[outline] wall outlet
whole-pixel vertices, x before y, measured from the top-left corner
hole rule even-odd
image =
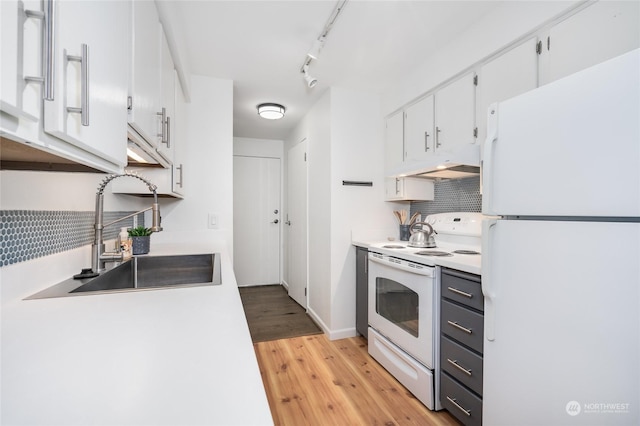
[[[208,228],[211,229],[217,229],[218,227],[218,215],[214,213],[209,213],[208,216]]]

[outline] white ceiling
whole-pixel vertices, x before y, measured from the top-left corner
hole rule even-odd
[[[268,0],[254,1],[204,1],[174,0],[171,5],[172,12],[169,17],[174,33],[179,32],[186,49],[185,61],[191,73],[234,80],[234,137],[284,139],[311,107],[330,86],[337,86],[380,93],[425,60],[433,50],[447,43],[501,3],[496,1],[392,1],[352,0],[347,3],[329,34],[319,58],[310,65],[310,74],[320,81],[312,90],[307,87],[300,70],[314,41],[321,33],[338,2],[305,0],[283,1]],[[283,120],[265,120],[258,117],[255,105],[263,102],[280,103],[288,109]]]

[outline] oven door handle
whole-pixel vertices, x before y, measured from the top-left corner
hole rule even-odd
[[[369,260],[391,269],[400,270],[419,275],[434,277],[435,268],[431,266],[422,265],[388,256],[384,255],[374,255],[373,253],[369,253]],[[370,270],[369,274],[373,273]]]

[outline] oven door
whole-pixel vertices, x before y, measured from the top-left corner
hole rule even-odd
[[[369,325],[390,341],[430,369],[434,369],[434,345],[433,341],[435,332],[434,297],[434,282],[435,268],[406,261],[376,253],[369,252],[368,310]]]

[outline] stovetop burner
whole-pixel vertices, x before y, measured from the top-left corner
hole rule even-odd
[[[444,257],[453,256],[452,254],[447,252],[434,250],[423,250],[425,251],[421,251],[414,253],[417,255],[429,256],[433,256]]]
[[[480,253],[480,252],[472,250],[455,250],[452,252],[457,254],[472,255],[479,255]]]
[[[382,248],[393,249],[401,249],[405,248],[405,246],[396,244],[391,244],[387,245],[383,245]]]

